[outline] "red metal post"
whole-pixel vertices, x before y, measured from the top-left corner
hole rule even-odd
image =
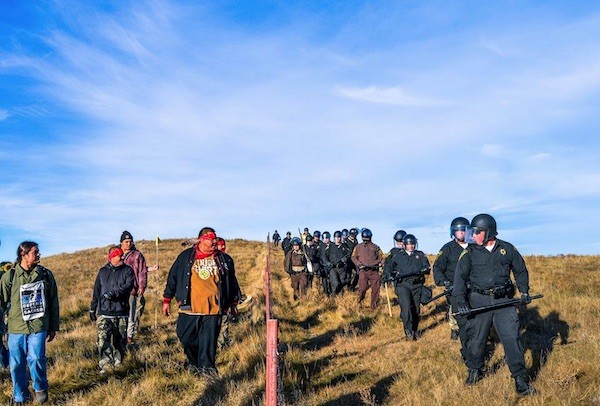
[[[278,356],[277,352],[278,340],[278,320],[274,319],[269,319],[267,322],[267,349],[266,372],[266,406],[277,406],[277,400],[278,390],[277,386],[278,378]]]
[[[266,320],[271,319],[271,315],[270,284],[270,239],[268,234],[267,239],[267,254],[266,259],[265,276],[264,274],[265,282],[264,280],[265,286],[265,298]]]

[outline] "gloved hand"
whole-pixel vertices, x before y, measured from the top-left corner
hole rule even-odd
[[[468,304],[464,303],[462,304],[458,304],[456,308],[458,315],[465,316],[469,314],[470,312],[470,308]]]
[[[110,300],[114,299],[116,296],[116,292],[112,291],[108,291],[104,293],[103,296],[105,299]]]
[[[527,292],[525,292],[521,294],[520,301],[522,305],[527,305],[527,304],[531,303],[532,300],[530,296]]]
[[[447,280],[448,281],[444,281],[444,286],[446,290],[450,290],[453,286],[453,283],[451,281]]]
[[[97,320],[97,316],[95,311],[90,310],[89,313],[89,315],[91,322],[96,322]]]

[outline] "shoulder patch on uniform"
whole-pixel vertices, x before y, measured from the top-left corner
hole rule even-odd
[[[462,258],[468,251],[467,249],[463,249],[463,250],[460,255],[458,260],[460,261]]]

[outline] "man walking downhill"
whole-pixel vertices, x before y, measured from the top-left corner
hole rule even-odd
[[[122,364],[126,351],[130,293],[135,283],[134,271],[123,261],[123,250],[117,246],[109,248],[108,261],[99,271],[96,278],[90,308],[90,320],[97,323],[97,341],[99,356],[100,374],[108,373],[112,367],[116,367]]]
[[[179,316],[177,322],[177,335],[182,345],[188,361],[188,370],[197,373],[217,373],[216,364],[217,342],[221,325],[222,317],[231,307],[236,306],[240,298],[238,296],[240,290],[234,271],[233,259],[227,254],[217,250],[217,236],[213,228],[205,227],[199,231],[198,243],[180,253],[169,271],[163,297],[163,314],[169,317],[171,301],[175,298],[179,307]]]
[[[140,320],[145,308],[146,301],[144,297],[148,279],[147,275],[149,270],[152,271],[158,269],[158,265],[153,266],[151,269],[148,269],[144,255],[135,247],[132,235],[127,231],[123,231],[120,240],[120,247],[123,251],[124,255],[124,262],[133,270],[135,277],[135,284],[131,291],[129,298],[129,314],[127,328],[127,345],[132,345],[140,325]]]
[[[49,386],[47,376],[46,342],[52,342],[59,328],[59,304],[57,284],[52,272],[39,264],[41,258],[38,244],[31,241],[24,241],[19,245],[14,268],[4,274],[0,281],[0,305],[4,311],[8,311],[8,341],[10,369],[13,386],[13,403],[18,405],[26,403],[31,399],[27,370],[31,376],[36,402],[41,403],[47,402]]]

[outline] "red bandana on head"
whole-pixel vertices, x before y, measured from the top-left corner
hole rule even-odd
[[[208,257],[214,255],[214,251],[210,253],[205,253],[199,250],[199,245],[200,244],[196,245],[195,259],[203,259]],[[203,235],[199,237],[199,240],[202,241],[210,240],[211,241],[217,238],[216,233],[212,232]]]
[[[108,259],[109,261],[113,258],[118,256],[121,257],[125,254],[121,248],[114,248],[108,255]]]

